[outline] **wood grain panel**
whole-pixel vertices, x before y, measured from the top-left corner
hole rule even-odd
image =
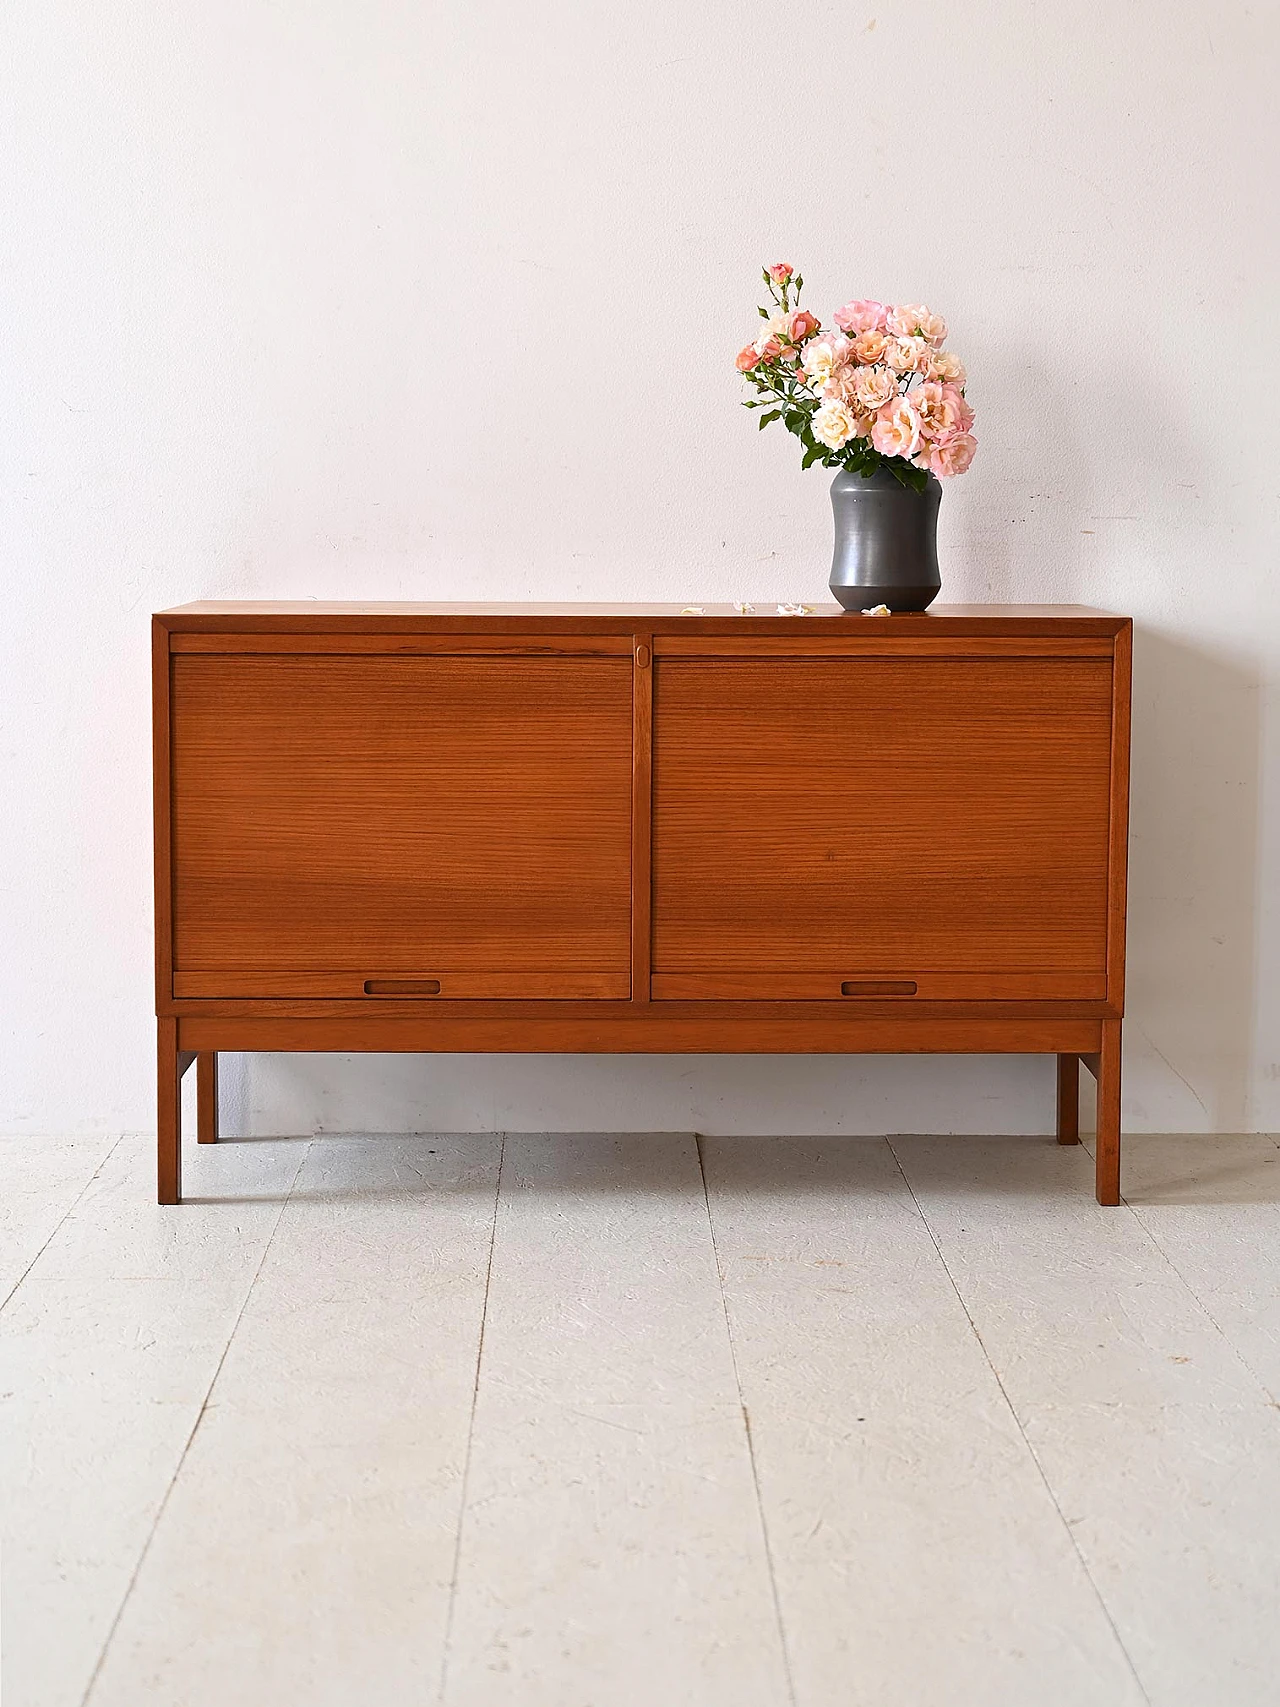
[[[630,974],[632,664],[629,659],[216,656],[182,654],[171,660],[175,971],[179,973],[363,970],[362,976],[430,975],[437,966],[470,972]]]
[[[782,637],[748,633],[728,636],[656,635],[653,648],[658,657],[746,657],[755,659],[777,657],[907,657],[935,659],[961,657],[1023,658],[1028,657],[1111,657],[1111,637],[1027,636],[978,636],[949,638],[944,634],[921,632],[893,635],[874,635],[853,627],[834,634],[812,629],[806,620],[795,634]]]
[[[404,968],[319,971],[288,969],[249,972],[223,969],[201,972],[179,972],[174,975],[175,999],[252,999],[335,998],[349,1001],[400,995],[427,995],[444,1000],[626,1000],[630,993],[630,978],[625,970],[614,973],[561,969],[548,973],[529,971],[492,971],[439,967],[410,976]],[[430,990],[368,989],[369,984],[392,986],[407,983],[435,986]]]
[[[401,635],[346,633],[292,633],[282,631],[246,634],[210,632],[174,633],[170,646],[173,653],[228,654],[371,654],[525,656],[580,656],[625,657],[632,653],[629,636],[510,636],[462,633]]]
[[[642,629],[632,637],[634,670],[633,687],[632,872],[632,893],[631,1000],[644,1005],[650,1000],[652,796],[651,790],[653,649],[651,632]]]
[[[972,1001],[1101,1000],[1107,992],[1103,973],[1034,972],[1012,973],[943,973],[919,970],[862,970],[851,978],[837,971],[823,973],[783,971],[766,974],[746,972],[718,972],[656,973],[652,979],[653,1000],[740,1000],[763,1001],[851,999],[888,993],[917,1001]],[[891,984],[910,988],[883,989]]]
[[[170,673],[169,636],[160,619],[153,616],[151,630],[152,675],[153,860],[155,993],[158,1016],[172,996],[172,890],[170,712]]]
[[[793,1018],[770,1018],[752,1013],[671,1018],[654,1005],[644,1016],[580,1013],[543,1021],[526,1013],[507,1019],[380,1018],[375,1016],[297,1018],[191,1016],[176,1021],[183,1048],[197,1050],[248,1050],[325,1052],[520,1053],[602,1052],[615,1053],[1076,1053],[1082,1056],[1099,1048],[1103,1022],[1050,1016],[1012,1019],[937,1019],[923,1026],[909,1013],[887,1019],[854,1013],[827,1021],[808,1014]]]
[[[932,973],[1069,975],[1103,975],[1106,966],[1112,700],[1111,662],[1091,659],[680,660],[667,657],[654,665],[654,974],[813,972],[852,978],[891,968],[902,979]]]
[[[1113,680],[1113,724],[1112,731],[1108,959],[1108,999],[1120,1013],[1124,1013],[1125,981],[1127,894],[1127,863],[1129,824],[1131,691],[1133,623],[1127,621],[1116,638]]]

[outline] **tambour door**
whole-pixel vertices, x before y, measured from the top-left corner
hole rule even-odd
[[[654,687],[653,995],[657,998],[776,998],[1093,999],[1107,994],[1109,804],[1112,730],[1111,656],[971,656],[770,656],[762,655],[660,657]]]
[[[627,642],[627,656],[523,655],[414,655],[410,653],[176,652],[171,661],[172,884],[174,995],[181,997],[249,996],[627,998],[630,987],[632,669]]]

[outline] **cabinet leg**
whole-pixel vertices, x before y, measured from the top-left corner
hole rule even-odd
[[[1121,1113],[1121,1022],[1117,1020],[1102,1021],[1102,1043],[1095,1070],[1097,1079],[1096,1194],[1098,1203],[1109,1206],[1120,1203]]]
[[[160,1017],[158,1021],[157,1139],[157,1201],[163,1205],[175,1205],[181,1201],[181,1080],[185,1062],[177,1049],[177,1021]]]
[[[216,1143],[218,1139],[218,1059],[216,1052],[199,1052],[196,1057],[197,1087],[197,1139],[200,1144]]]
[[[1060,1144],[1079,1144],[1079,1058],[1074,1054],[1057,1054],[1057,1139]]]

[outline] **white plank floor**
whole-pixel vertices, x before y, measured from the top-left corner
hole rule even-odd
[[[3,1707],[364,1707],[933,1707],[1273,1706],[1280,1668],[1280,1146],[1268,1137],[1127,1139],[1124,1207],[1096,1208],[1088,1153],[1038,1138],[842,1140],[525,1136],[241,1141],[187,1150],[188,1204],[165,1212],[153,1206],[149,1142],[0,1140],[0,1702]]]

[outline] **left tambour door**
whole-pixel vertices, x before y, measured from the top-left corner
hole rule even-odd
[[[540,654],[498,654],[176,651],[171,661],[172,888],[175,997],[627,998],[630,988],[632,669],[629,656]]]

